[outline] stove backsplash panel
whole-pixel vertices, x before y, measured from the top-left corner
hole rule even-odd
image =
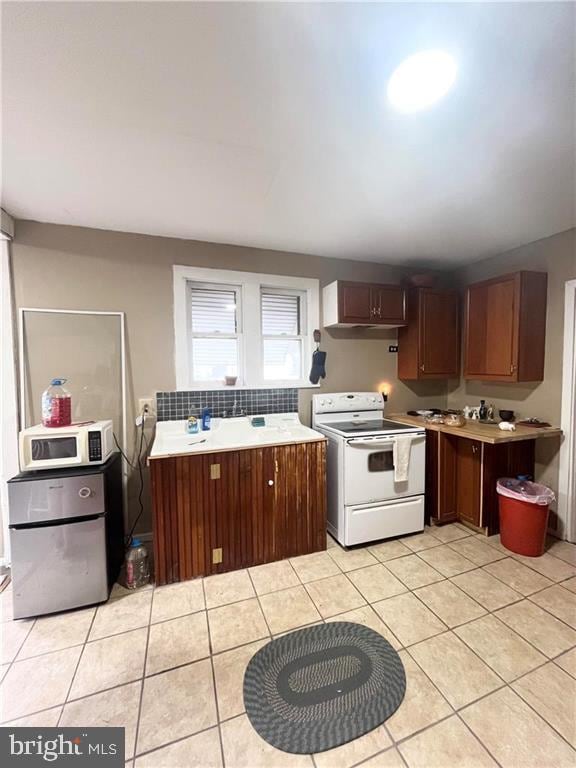
[[[225,410],[230,415],[236,401],[236,409],[241,410],[248,415],[298,412],[298,388],[266,389],[201,390],[189,391],[158,392],[156,396],[157,416],[158,421],[186,419],[190,414],[199,415],[204,408],[208,407],[213,417],[220,417]]]

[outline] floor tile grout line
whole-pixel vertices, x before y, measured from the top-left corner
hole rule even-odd
[[[546,606],[541,605],[532,599],[533,595],[538,593],[535,593],[524,598],[531,601],[530,602],[540,608],[544,611],[551,616],[555,618],[562,623],[571,630],[576,631],[576,626],[568,624],[568,623],[548,609]]]
[[[484,613],[480,615],[459,624],[454,625],[454,627],[450,627],[447,623],[434,609],[431,605],[426,604],[419,594],[416,593],[419,590],[425,589],[436,586],[443,582],[435,582],[429,585],[417,588],[417,590],[413,590],[413,593],[420,601],[426,607],[439,619],[451,629],[471,622],[479,619],[488,614],[489,610],[483,606],[471,596],[450,581],[450,579],[444,579],[461,592],[466,598],[470,600],[481,609]]]
[[[194,737],[212,730],[217,729],[217,724],[211,725],[193,732],[169,741],[162,744],[135,754],[133,760],[136,760],[142,757],[150,755],[163,749],[185,741],[190,738]]]
[[[222,734],[220,723],[220,711],[218,697],[218,691],[215,672],[213,646],[211,636],[210,624],[208,616],[208,612],[206,609],[206,621],[207,625],[210,660],[214,700],[216,715],[216,722],[222,767],[225,768],[225,759]],[[204,603],[206,606],[206,596],[205,583],[203,579],[202,584]]]
[[[555,586],[562,586],[562,582],[555,582],[550,579],[548,579],[551,583],[528,594],[521,593],[518,589],[512,586],[497,575],[486,569],[486,566],[490,565],[493,563],[488,563],[479,567],[498,581],[519,594],[521,594],[524,599],[528,599],[535,595],[545,591]],[[509,559],[512,560],[520,565],[524,564],[512,557],[505,557],[493,562],[500,562],[505,559]],[[543,578],[547,578],[533,569],[529,569],[534,573]],[[569,593],[570,593],[570,590],[565,590]],[[567,581],[570,579],[566,579],[563,581]]]
[[[568,741],[568,739],[560,732],[558,728],[549,721],[539,712],[535,708],[532,704],[513,688],[511,684],[508,687],[527,707],[533,711],[535,715],[539,718],[555,732],[574,752],[576,758],[576,747]],[[517,682],[516,680],[512,682]]]
[[[518,599],[514,599],[495,608],[491,608],[481,603],[479,599],[470,594],[464,587],[454,581],[457,578],[462,575],[466,575],[471,573],[474,571],[468,571],[448,578],[448,580],[470,597],[482,605],[487,611],[492,612],[521,602],[527,598],[500,580],[498,586],[502,585],[513,592],[518,595]],[[474,570],[483,570],[481,567]],[[488,575],[492,575],[487,572],[483,572]]]
[[[135,760],[137,753],[140,730],[140,726],[143,703],[148,653],[150,639],[151,621],[153,606],[153,600],[154,594],[152,594],[149,607],[149,619],[147,629],[142,677],[140,688],[140,692],[137,717],[134,737],[133,750],[133,759]]]
[[[488,662],[488,661],[482,658],[466,641],[459,637],[454,630],[467,625],[484,618],[489,615],[494,615],[494,612],[487,611],[484,615],[470,620],[449,629],[460,641],[464,643],[469,650],[485,665],[499,677],[505,684],[509,684]],[[546,655],[526,640],[518,633],[495,616],[494,617],[507,628],[509,629],[522,640],[528,643],[532,648],[540,653],[546,659],[547,660],[533,669],[535,669],[545,665],[549,660]],[[410,646],[406,646],[407,650],[417,644],[416,642]],[[447,634],[445,633],[439,633],[433,637],[439,636],[439,634]],[[422,644],[428,640],[423,640]]]
[[[364,597],[355,586],[352,581],[348,578],[346,573],[342,572],[340,575],[345,576],[352,587],[364,602],[362,604],[325,617],[320,608],[319,604],[315,601],[313,596],[307,588],[306,583],[304,586],[309,597],[324,622],[326,622],[326,619],[331,619],[337,616],[369,605],[368,601],[366,601]],[[333,578],[335,577],[326,577],[326,579]],[[316,581],[322,581],[321,579]]]
[[[457,711],[456,716],[459,720],[472,736],[486,751],[494,761],[499,768],[503,768],[501,763],[491,751],[488,746],[488,745],[484,743],[463,718],[460,711]]]
[[[91,622],[85,637],[85,641],[82,645],[82,649],[80,653],[72,676],[62,706],[62,708],[57,721],[57,726],[59,726],[64,710],[69,698],[81,661],[83,657],[87,642],[89,636],[96,617],[97,611],[95,610],[92,616]]]
[[[32,629],[35,625],[37,620],[35,617],[32,621],[29,629],[18,648],[14,656],[11,660],[7,662],[8,668],[5,673],[1,681],[3,682],[10,671],[12,666],[17,660],[17,658],[24,644],[28,638]],[[13,619],[10,621],[18,621],[18,619]]]
[[[535,645],[532,641],[525,637],[513,627],[510,626],[497,615],[497,612],[503,609],[497,609],[497,611],[491,611],[489,614],[499,621],[506,628],[530,646],[536,651],[546,658],[547,661],[552,661],[559,656],[575,647],[576,647],[576,642],[567,649],[556,656],[551,658],[542,650]],[[522,601],[518,601],[509,605],[520,605]],[[506,609],[508,606],[504,606]]]

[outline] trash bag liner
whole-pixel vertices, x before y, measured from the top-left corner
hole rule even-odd
[[[513,499],[539,505],[550,505],[555,499],[555,494],[551,489],[544,485],[529,481],[512,478],[502,478],[497,481],[497,494]]]

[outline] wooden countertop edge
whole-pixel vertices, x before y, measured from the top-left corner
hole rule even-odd
[[[561,436],[563,431],[559,428],[551,427],[534,428],[518,426],[514,432],[507,432],[499,430],[497,426],[478,425],[497,434],[487,434],[468,424],[462,427],[456,427],[443,424],[428,424],[423,417],[416,417],[403,414],[386,414],[387,419],[401,423],[417,426],[422,426],[429,430],[445,433],[492,444],[554,437]]]
[[[271,447],[279,447],[284,446],[288,447],[292,445],[309,444],[321,442],[326,442],[327,438],[323,436],[317,438],[286,442],[273,442],[262,444],[256,444],[244,446],[238,446],[211,448],[207,448],[202,450],[191,452],[178,452],[170,453],[154,456],[148,456],[147,461],[147,466],[152,461],[160,460],[169,458],[186,457],[191,457],[208,454],[232,452]]]

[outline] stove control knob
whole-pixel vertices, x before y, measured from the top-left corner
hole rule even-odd
[[[326,401],[324,400],[320,400],[320,406],[324,406],[326,403]]]
[[[78,494],[82,499],[86,499],[91,497],[92,495],[92,490],[87,487],[83,487],[79,489]]]

